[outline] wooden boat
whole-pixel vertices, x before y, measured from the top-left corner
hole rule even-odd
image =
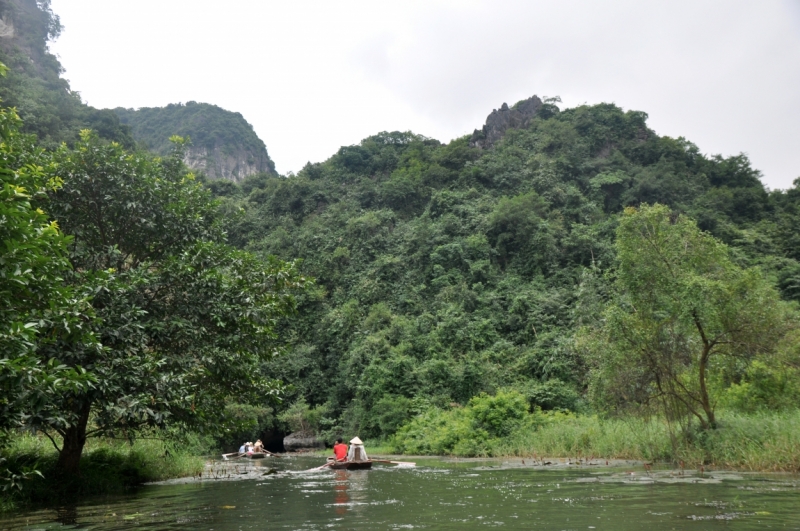
[[[223,460],[236,459],[240,458],[261,459],[269,456],[274,457],[284,457],[265,450],[261,452],[243,453],[235,452],[226,454],[222,454]]]
[[[340,469],[349,470],[366,470],[371,468],[373,464],[371,460],[369,461],[353,461],[331,462],[330,467],[331,469],[342,470]]]
[[[395,461],[376,459],[372,459],[365,461],[337,461],[333,458],[329,457],[324,465],[307,470],[308,472],[326,469],[349,470],[362,470],[371,469],[373,463],[384,463],[407,467],[414,467],[416,463],[412,462]]]

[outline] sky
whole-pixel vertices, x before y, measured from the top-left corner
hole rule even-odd
[[[139,108],[191,101],[208,102],[242,114],[265,143],[280,173],[297,172],[307,161],[322,162],[339,149],[381,131],[411,131],[446,142],[480,128],[491,110],[533,96],[560,96],[565,107],[611,101],[624,109],[648,112],[649,126],[661,135],[686,137],[707,154],[733,155],[746,152],[770,189],[787,189],[800,174],[800,0],[453,0],[326,0],[52,0],[52,8],[60,17],[65,31],[50,47],[59,57],[73,88],[92,106]]]

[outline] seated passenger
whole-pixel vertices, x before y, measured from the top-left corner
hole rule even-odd
[[[337,439],[336,443],[333,448],[334,453],[336,461],[343,461],[347,458],[348,447],[345,443],[344,445],[341,437]]]
[[[347,462],[366,462],[370,460],[368,458],[364,448],[364,444],[360,438],[356,437],[350,441],[351,444],[347,456]]]

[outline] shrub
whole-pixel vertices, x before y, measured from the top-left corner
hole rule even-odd
[[[512,432],[519,424],[528,411],[526,398],[520,393],[516,391],[500,391],[494,396],[490,396],[484,393],[472,398],[468,405],[468,412],[471,417],[476,428],[485,430],[491,437],[500,437],[505,436]]]
[[[279,420],[288,426],[289,430],[293,432],[311,433],[319,433],[321,428],[321,423],[328,412],[328,408],[325,404],[312,408],[301,398],[278,416]]]
[[[450,409],[431,408],[419,415],[397,431],[391,442],[395,450],[404,453],[473,456],[493,455],[493,448],[498,442],[500,437],[506,436],[523,424],[527,414],[527,403],[524,395],[516,391],[501,391],[493,396],[483,393],[471,399],[466,407],[457,407]]]

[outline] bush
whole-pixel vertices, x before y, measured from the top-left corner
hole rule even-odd
[[[399,430],[391,440],[392,450],[402,453],[422,455],[462,455],[466,456],[487,455],[487,447],[480,442],[489,440],[489,435],[484,431],[475,429],[471,418],[466,408],[458,408],[447,410],[436,408],[431,408],[418,416]]]
[[[484,393],[472,398],[468,405],[468,411],[476,428],[484,430],[492,437],[501,437],[506,436],[519,426],[520,422],[528,412],[527,400],[521,393],[514,391],[500,391],[494,396],[490,396]]]
[[[720,400],[720,405],[732,409],[748,412],[788,409],[795,407],[800,399],[800,372],[783,365],[771,366],[759,360],[755,360],[749,365],[741,382],[732,384],[721,393]]]
[[[501,391],[493,396],[483,393],[471,399],[466,407],[456,407],[448,410],[437,408],[432,408],[424,412],[399,429],[391,442],[395,450],[403,453],[447,455],[478,456],[492,455],[500,437],[506,436],[522,425],[528,415],[526,398],[518,391]]]

